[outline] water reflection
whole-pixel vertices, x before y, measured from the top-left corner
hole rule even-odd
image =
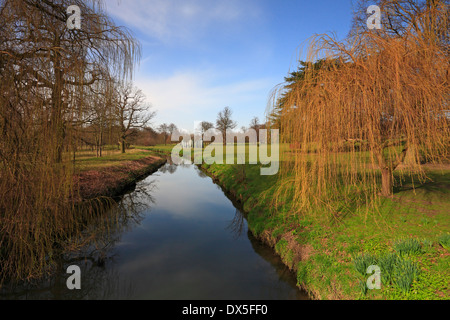
[[[247,299],[298,299],[307,297],[295,287],[295,278],[273,253],[271,248],[265,247],[249,233],[244,215],[225,196],[219,188],[215,188],[212,180],[194,166],[187,164],[178,166],[168,163],[156,174],[137,184],[136,188],[125,195],[84,232],[84,236],[90,243],[81,250],[63,255],[58,260],[56,275],[37,283],[4,288],[0,292],[0,298],[5,299],[187,299],[228,299],[232,300]],[[82,280],[82,290],[69,291],[66,286],[67,275],[65,271],[69,265],[77,265],[81,268]]]
[[[286,291],[286,283],[292,288],[296,288],[296,278],[295,273],[285,266],[279,256],[273,253],[273,249],[262,243],[251,234],[251,232],[248,232],[248,238],[255,252],[263,258],[270,264],[277,275],[277,281],[268,286],[260,289],[266,292],[268,299],[279,299],[279,297],[285,295]],[[297,289],[291,291],[291,295],[286,299],[295,300],[308,300],[310,299],[306,292]]]
[[[132,230],[138,226],[150,211],[152,205],[156,202],[152,194],[157,187],[156,180],[146,180],[138,184],[133,191],[128,193],[121,197],[119,201],[111,208],[109,208],[107,213],[99,221],[88,228],[85,233],[85,236],[89,236],[91,240],[89,245],[84,247],[83,251],[75,253],[75,255],[90,260],[94,259],[99,266],[104,265],[110,251],[121,241],[121,235]]]
[[[235,239],[236,239],[242,236],[247,230],[244,216],[239,209],[235,209],[235,214],[229,225],[227,226],[227,230],[228,230],[233,234]]]
[[[281,296],[285,295],[286,288],[285,284],[288,284],[291,288],[295,288],[292,292],[292,295],[287,297],[286,299],[301,300],[309,300],[309,297],[303,292],[296,289],[296,287],[295,274],[284,265],[280,257],[273,253],[273,249],[264,244],[259,240],[254,237],[247,227],[245,215],[239,209],[235,209],[235,215],[227,227],[227,229],[233,234],[235,239],[245,236],[250,240],[253,250],[268,262],[276,272],[278,277],[278,281],[280,285],[276,285],[276,282],[273,282],[268,285],[260,287],[260,291],[264,292],[268,299],[276,299]]]
[[[68,253],[61,254],[56,260],[55,270],[51,274],[40,280],[9,284],[5,284],[0,290],[0,299],[46,299],[59,300],[72,299],[76,300],[89,299],[111,299],[131,297],[134,293],[134,284],[121,277],[117,270],[108,266],[114,265],[116,255],[114,251],[115,247],[121,240],[122,234],[138,226],[155,201],[152,194],[156,187],[156,180],[154,181],[144,181],[137,185],[135,189],[119,198],[117,202],[110,203],[99,213],[101,217],[83,231],[82,239],[76,239],[76,243],[88,243],[86,245]],[[69,265],[76,265],[80,267],[82,276],[82,290],[68,290],[66,283],[68,276],[65,271]]]
[[[162,173],[168,173],[173,174],[175,173],[177,169],[177,165],[174,164],[170,162],[171,163],[169,163],[161,168],[160,171]]]

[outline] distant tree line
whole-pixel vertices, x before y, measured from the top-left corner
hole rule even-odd
[[[227,131],[233,131],[238,125],[238,123],[232,119],[232,110],[228,106],[221,110],[218,114],[214,125],[212,122],[202,121],[197,129],[201,133],[202,138],[207,131],[212,129],[216,130],[221,133],[223,139],[223,143],[226,144],[226,135]],[[259,140],[259,130],[265,128],[266,126],[265,124],[261,124],[258,117],[254,117],[251,121],[248,128],[244,126],[241,127],[239,133],[244,135],[248,133],[249,129],[255,130]],[[248,137],[246,141],[248,142]]]

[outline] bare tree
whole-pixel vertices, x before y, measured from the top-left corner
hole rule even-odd
[[[164,143],[164,145],[166,145],[168,136],[169,136],[169,125],[165,123],[163,123],[158,127],[158,131],[163,135]]]
[[[172,123],[169,126],[168,124],[168,129],[167,127],[169,135],[172,136],[174,132],[176,132],[178,129],[176,125]]]
[[[103,150],[103,146],[105,143],[105,135],[108,128],[113,129],[116,116],[113,103],[114,95],[114,84],[112,81],[100,80],[87,88],[84,97],[89,100],[89,106],[83,109],[83,114],[79,114],[72,125],[76,131],[74,139],[76,140],[80,140],[84,143],[95,147],[97,157],[102,157]],[[87,127],[83,126],[83,124],[89,125]],[[77,147],[75,145],[74,154]]]
[[[135,87],[130,83],[117,86],[115,107],[119,130],[119,141],[122,153],[126,153],[126,143],[127,137],[131,134],[130,129],[145,128],[150,121],[155,117],[156,113],[149,111],[150,107],[149,105],[145,103],[145,97],[141,90]]]
[[[0,45],[0,52],[3,57],[20,75],[20,79],[26,87],[44,100],[48,115],[47,121],[49,146],[53,149],[52,154],[54,162],[61,162],[66,132],[67,118],[70,113],[69,98],[72,92],[78,88],[91,85],[108,73],[114,74],[119,77],[130,75],[133,64],[140,56],[140,46],[131,36],[126,29],[116,27],[112,21],[103,12],[100,1],[62,0],[57,2],[32,0],[6,0],[2,3],[1,12],[1,20],[9,21],[4,32],[8,36]],[[81,9],[83,22],[81,30],[70,30],[67,26],[68,15],[67,8],[71,5],[76,5]]]
[[[38,277],[51,268],[54,260],[48,257],[57,255],[56,247],[66,248],[70,244],[67,238],[76,239],[88,223],[94,209],[89,206],[75,206],[76,201],[80,200],[73,177],[74,166],[60,163],[68,159],[69,151],[75,150],[77,139],[93,125],[103,126],[110,109],[102,110],[105,99],[92,91],[106,92],[101,88],[113,77],[122,80],[129,79],[134,65],[140,58],[140,45],[125,28],[116,26],[103,10],[101,1],[91,0],[0,0],[0,132],[2,136],[0,144],[0,224],[2,231],[0,235],[0,281]],[[71,4],[81,8],[82,21],[81,30],[69,30],[67,23],[70,14],[66,11]],[[99,87],[94,87],[101,81],[105,82]]]
[[[443,17],[449,10],[450,0],[356,0],[354,6],[354,13],[352,27],[350,33],[350,37],[355,37],[368,31],[366,22],[369,16],[367,10],[370,5],[377,5],[381,11],[381,21],[382,31],[376,33],[380,36],[402,38],[408,37],[412,38],[417,37],[426,38],[428,43],[431,41],[439,45],[449,53],[449,45],[448,30],[450,30],[449,20]]]
[[[211,129],[214,128],[214,124],[210,122],[206,121],[202,121],[201,123],[200,121],[199,128],[202,139],[202,148],[205,147],[205,141],[203,141],[203,137],[206,132]]]
[[[218,129],[221,133],[223,138],[223,142],[225,145],[226,139],[226,134],[227,130],[231,130],[237,127],[237,123],[231,119],[232,113],[231,109],[229,107],[225,107],[223,111],[219,112],[216,122],[216,129]]]
[[[214,128],[214,127],[213,123],[207,121],[203,121],[199,124],[199,128],[202,135],[202,137],[204,133],[213,128]]]
[[[261,127],[261,125],[258,117],[255,117],[251,120],[249,128],[255,131],[256,133],[257,140],[259,141],[259,131]]]

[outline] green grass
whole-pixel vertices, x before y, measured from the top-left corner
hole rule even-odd
[[[317,208],[314,216],[301,217],[292,212],[292,195],[287,195],[275,209],[272,202],[273,196],[279,184],[278,176],[260,176],[260,165],[210,165],[202,164],[203,168],[208,174],[217,178],[219,184],[240,200],[247,215],[247,219],[250,230],[258,237],[271,244],[287,265],[294,261],[294,255],[284,237],[287,233],[294,235],[295,241],[303,248],[308,248],[308,257],[300,261],[294,268],[297,273],[297,283],[309,292],[315,299],[450,299],[450,255],[448,255],[450,222],[448,211],[450,204],[450,170],[427,171],[429,179],[421,184],[417,178],[413,187],[410,179],[397,177],[393,198],[382,198],[376,207],[353,206],[348,209],[350,213],[339,220],[327,218],[324,208]],[[381,270],[382,290],[367,290],[365,284],[368,276],[365,272],[369,263],[377,262]],[[172,146],[163,148],[166,152],[170,152]],[[149,150],[159,149],[161,146],[149,148]]]
[[[314,298],[325,299],[450,299],[448,280],[450,274],[449,269],[439,267],[448,263],[448,256],[442,256],[444,248],[448,245],[448,238],[443,237],[439,243],[437,238],[450,229],[450,223],[448,215],[449,200],[447,188],[436,190],[431,182],[415,191],[405,187],[397,191],[393,199],[383,199],[376,210],[367,212],[365,208],[359,208],[339,222],[310,218],[303,219],[292,214],[289,210],[289,199],[276,211],[270,210],[269,204],[277,182],[276,177],[263,177],[258,174],[258,166],[247,166],[247,178],[244,184],[235,184],[232,167],[212,165],[208,167],[209,172],[219,177],[220,182],[226,189],[235,191],[238,197],[242,197],[250,228],[258,236],[263,236],[268,230],[275,239],[293,230],[300,244],[311,246],[314,253],[308,260],[300,262],[297,269],[297,282],[308,290]],[[378,262],[382,271],[382,289],[369,291],[361,290],[362,274],[356,270],[351,257],[362,254],[379,257]],[[448,180],[449,172],[444,175],[434,175],[435,183],[442,183]],[[409,262],[398,263],[395,249],[399,251]],[[274,249],[281,255],[286,255],[280,245]]]
[[[124,154],[117,150],[109,150],[104,152],[102,157],[96,157],[96,153],[91,151],[83,151],[76,154],[75,168],[76,172],[79,172],[91,170],[98,170],[106,167],[115,166],[123,162],[139,160],[153,155],[156,155],[155,151],[150,148],[146,147],[132,147],[131,149],[127,149],[126,153]]]
[[[446,234],[441,236],[440,236],[438,240],[440,245],[447,250],[450,250],[450,234]]]
[[[394,245],[394,250],[400,255],[413,255],[420,254],[422,251],[422,247],[420,241],[417,239],[412,238],[410,239],[402,239],[397,241]]]

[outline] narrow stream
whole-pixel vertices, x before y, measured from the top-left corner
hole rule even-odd
[[[240,212],[213,181],[195,166],[166,164],[155,174],[138,183],[135,190],[125,195],[114,210],[119,210],[122,215],[111,215],[117,218],[116,226],[97,238],[95,243],[82,252],[67,259],[61,263],[61,271],[71,264],[81,267],[81,290],[68,290],[65,281],[70,275],[63,272],[35,286],[0,292],[0,299],[97,299],[214,300],[283,300],[308,299],[307,295],[297,288],[295,275],[286,268],[272,250],[259,242],[248,231],[246,221]]]

